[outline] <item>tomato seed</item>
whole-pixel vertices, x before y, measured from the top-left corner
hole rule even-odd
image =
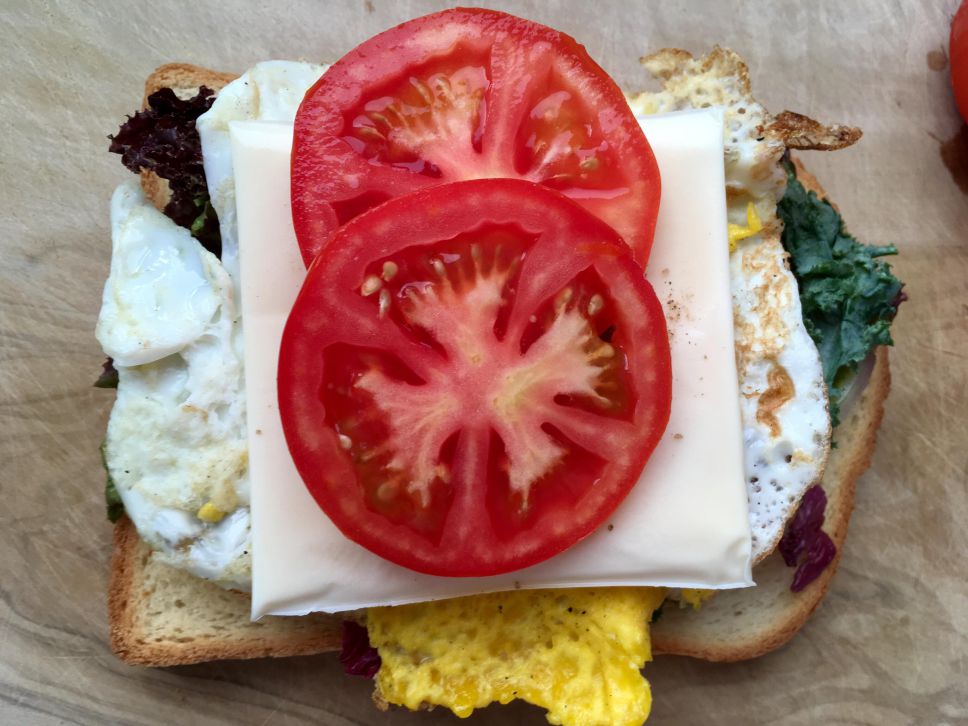
[[[361,287],[361,292],[363,296],[368,296],[376,292],[382,287],[382,282],[376,275],[369,275],[364,281]]]
[[[379,131],[375,128],[370,126],[362,126],[357,128],[357,135],[364,139],[367,139],[373,141],[386,141],[386,137]]]
[[[411,77],[410,82],[420,95],[421,97],[428,106],[432,106],[434,99],[433,94],[423,81],[417,78]]]
[[[388,282],[391,281],[398,271],[398,266],[393,261],[385,261],[382,267],[382,279]]]
[[[390,306],[391,298],[389,290],[384,289],[380,291],[379,298],[379,317],[383,318]]]

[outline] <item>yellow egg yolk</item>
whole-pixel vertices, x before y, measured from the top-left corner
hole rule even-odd
[[[746,210],[747,222],[746,226],[734,224],[728,224],[728,236],[730,253],[735,251],[738,242],[742,240],[753,236],[763,230],[763,226],[755,206],[752,202],[748,202]]]
[[[222,520],[226,514],[211,502],[207,502],[198,510],[197,515],[198,519],[210,523],[216,523]]]

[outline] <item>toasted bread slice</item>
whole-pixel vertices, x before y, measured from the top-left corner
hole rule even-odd
[[[127,663],[154,666],[168,666],[214,660],[312,654],[339,648],[339,618],[320,614],[297,618],[267,617],[255,624],[249,621],[250,597],[226,590],[158,561],[138,536],[132,524],[125,517],[116,525],[109,602],[112,650]],[[654,654],[677,654],[717,661],[733,661],[757,657],[786,643],[802,627],[821,602],[834,575],[844,545],[856,480],[868,465],[890,383],[887,349],[878,349],[871,378],[859,401],[836,431],[837,448],[832,453],[824,483],[829,498],[825,528],[839,548],[837,559],[805,590],[794,595],[789,589],[793,574],[776,552],[754,570],[756,588],[719,593],[697,612],[666,607],[664,616],[652,628]]]
[[[132,524],[125,517],[116,524],[109,596],[109,614],[112,650],[127,663],[151,666],[169,666],[214,660],[314,654],[340,647],[339,617],[320,614],[297,618],[267,617],[256,623],[249,621],[250,600],[247,595],[226,590],[160,562],[138,536]],[[655,654],[678,654],[716,661],[733,661],[759,656],[789,641],[818,607],[836,570],[853,506],[855,482],[869,464],[890,383],[887,349],[877,350],[874,371],[861,397],[834,433],[838,446],[832,453],[823,482],[829,498],[825,528],[839,548],[837,558],[818,579],[798,595],[788,591],[793,572],[776,553],[753,570],[758,587],[720,593],[697,612],[668,608],[653,630],[653,646]],[[236,76],[183,64],[171,64],[158,68],[146,81],[145,96],[165,86],[172,87],[180,96],[192,96],[202,84],[217,91]],[[141,180],[148,197],[161,209],[167,201],[167,184],[153,174],[144,173]],[[822,196],[822,188],[797,162],[800,180]]]

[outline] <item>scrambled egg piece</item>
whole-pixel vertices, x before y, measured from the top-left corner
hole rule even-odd
[[[662,588],[604,588],[556,590],[514,591],[403,606],[369,609],[367,625],[370,641],[378,650],[383,664],[377,676],[376,700],[416,709],[428,704],[445,706],[461,718],[495,701],[504,704],[518,698],[547,709],[548,722],[565,726],[636,726],[644,722],[651,709],[651,691],[640,670],[651,657],[649,622],[653,611],[661,604],[667,592]]]

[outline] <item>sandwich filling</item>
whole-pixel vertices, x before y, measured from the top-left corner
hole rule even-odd
[[[119,378],[117,398],[109,422],[104,449],[106,464],[127,512],[142,536],[165,562],[233,588],[247,589],[251,580],[249,490],[241,334],[231,280],[215,256],[150,204],[135,181],[118,187],[112,199],[113,254],[111,272],[105,289],[97,333],[106,353],[114,359]]]
[[[773,550],[804,492],[821,478],[830,438],[830,425],[820,360],[816,347],[804,328],[796,282],[785,263],[775,205],[785,180],[777,165],[790,135],[751,96],[745,67],[736,54],[718,49],[706,58],[696,59],[677,51],[665,51],[646,60],[647,67],[665,83],[662,91],[642,94],[629,99],[634,112],[644,114],[714,105],[723,106],[726,118],[726,184],[732,251],[730,269],[743,419],[754,558],[758,559]],[[211,200],[220,220],[223,268],[233,281],[232,302],[237,300],[238,265],[235,202],[228,133],[229,121],[249,118],[291,120],[303,92],[323,70],[323,66],[272,62],[261,64],[222,90],[211,109],[197,121]],[[194,526],[159,535],[159,523],[171,517],[143,514],[136,504],[128,509],[143,537],[166,554],[168,560],[232,588],[248,589],[245,575],[222,578],[217,567],[193,567],[193,542],[203,534],[222,525],[221,518],[240,510],[238,527],[248,536],[246,474],[243,468],[237,479],[236,507],[216,510],[207,493],[206,480],[185,485],[183,472],[171,472],[173,484],[166,489],[155,482],[155,491],[172,491],[187,487],[196,492],[190,497],[157,496],[155,501],[170,500],[158,510],[180,511],[179,519]],[[144,487],[140,470],[120,465],[121,447],[109,439],[105,454],[109,471],[123,502],[135,498],[127,493]],[[248,544],[220,563],[226,568],[247,573]],[[113,273],[106,289],[127,285],[131,282]],[[161,441],[171,428],[157,427],[156,438]],[[105,306],[101,331],[109,331]],[[242,317],[233,309],[238,329]],[[113,416],[125,418],[123,406]]]

